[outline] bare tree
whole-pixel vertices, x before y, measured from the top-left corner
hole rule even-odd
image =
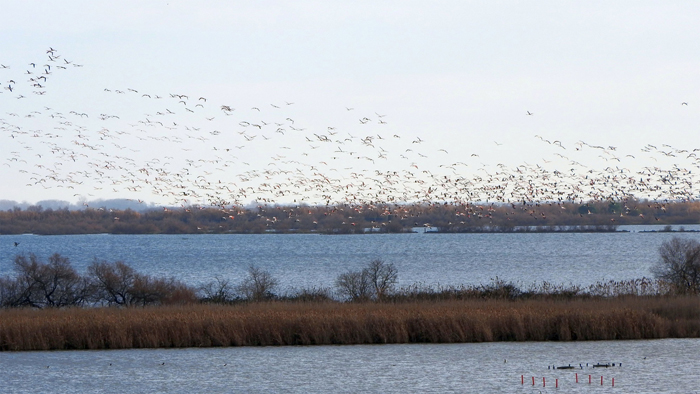
[[[371,299],[372,295],[372,289],[369,278],[365,270],[359,271],[349,271],[338,276],[335,283],[339,293],[353,301],[365,301]]]
[[[258,267],[251,265],[248,269],[248,275],[241,284],[236,287],[236,290],[243,294],[248,300],[259,301],[274,298],[274,291],[278,284],[278,280],[273,277],[268,271],[265,271]]]
[[[658,263],[653,267],[653,271],[657,278],[663,279],[671,284],[677,292],[684,294],[688,293],[692,294],[696,294],[700,293],[700,242],[692,239],[686,239],[674,236],[671,240],[663,242],[659,249],[659,253],[660,257]]]
[[[387,263],[377,259],[370,262],[367,267],[362,271],[367,273],[366,274],[373,288],[374,294],[377,300],[381,300],[393,290],[396,283],[397,283],[398,271],[393,263]]]
[[[49,257],[47,263],[42,263],[33,253],[28,256],[19,255],[14,258],[15,269],[18,274],[14,290],[16,298],[15,303],[19,306],[30,306],[38,308],[71,306],[84,304],[90,292],[90,288],[87,282],[75,270],[68,259],[56,253]]]
[[[122,261],[111,263],[95,260],[88,268],[88,274],[96,290],[94,294],[95,301],[100,302],[105,302],[109,305],[130,305],[133,301],[133,296],[131,292],[137,275],[134,269]]]
[[[137,274],[133,286],[130,291],[132,299],[131,300],[133,305],[145,306],[147,305],[178,304],[192,303],[196,300],[195,291],[183,283],[173,278],[164,278],[152,277],[147,275]]]
[[[8,308],[21,306],[20,301],[24,298],[22,294],[23,290],[20,284],[19,280],[8,277],[0,277],[0,307]]]
[[[88,275],[94,291],[93,296],[93,301],[110,305],[135,306],[142,306],[156,304],[166,304],[195,302],[195,291],[183,283],[172,278],[159,278],[137,273],[132,267],[121,261],[110,263],[103,261],[94,261],[88,268]]]
[[[385,263],[381,260],[376,259],[370,262],[366,267],[359,271],[350,271],[338,276],[336,280],[336,286],[340,294],[347,297],[353,301],[364,301],[374,299],[380,301],[393,291],[395,284],[397,283],[398,271],[392,263]]]
[[[219,276],[215,276],[214,281],[206,283],[199,288],[205,302],[218,303],[229,303],[235,299],[233,286],[232,288],[230,281]]]

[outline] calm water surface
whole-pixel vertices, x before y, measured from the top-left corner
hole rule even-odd
[[[629,341],[559,342],[399,345],[178,349],[0,353],[0,390],[4,393],[336,393],[544,393],[700,393],[700,339],[666,339],[662,340]],[[548,365],[583,365],[572,370],[550,370]],[[589,366],[598,363],[621,363],[621,367],[593,368]],[[559,390],[554,387],[555,379],[559,379]],[[525,385],[521,385],[521,375],[525,376]],[[590,373],[593,384],[587,384]],[[543,376],[547,387],[542,387]],[[537,385],[532,386],[533,375]],[[577,372],[580,383],[575,382]]]
[[[660,226],[622,226],[631,232],[605,233],[479,234],[380,234],[327,236],[314,234],[210,235],[142,235],[0,236],[0,275],[12,274],[12,259],[19,253],[34,253],[44,259],[55,251],[69,258],[81,273],[94,258],[110,261],[123,260],[141,272],[161,276],[173,276],[195,286],[212,280],[216,275],[236,281],[243,277],[248,266],[253,264],[269,271],[280,280],[282,288],[331,286],[340,273],[363,266],[373,259],[380,259],[398,266],[400,286],[420,283],[432,285],[486,284],[496,277],[528,286],[536,282],[588,285],[599,281],[631,279],[651,276],[651,268],[658,258],[657,249],[662,242],[676,235],[700,240],[700,233],[641,233],[645,229],[660,229]],[[685,229],[700,229],[696,224]]]

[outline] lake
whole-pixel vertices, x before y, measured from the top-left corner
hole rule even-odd
[[[546,281],[551,283],[587,285],[600,281],[633,279],[652,276],[651,267],[658,261],[658,245],[676,235],[700,240],[700,232],[675,233],[641,232],[645,230],[660,230],[664,226],[620,226],[625,232],[603,233],[437,234],[433,233],[341,235],[296,234],[224,235],[76,235],[60,236],[8,235],[0,236],[0,275],[13,275],[12,260],[18,254],[34,253],[43,259],[56,252],[71,259],[74,266],[81,272],[95,259],[127,262],[140,272],[161,276],[172,276],[194,286],[208,282],[218,275],[235,283],[245,276],[247,267],[252,264],[269,271],[279,280],[282,290],[305,287],[332,287],[336,277],[345,271],[358,269],[374,259],[396,264],[400,286],[420,283],[433,286],[437,285],[486,284],[496,277],[525,286]],[[685,225],[686,230],[699,230],[699,225]]]
[[[134,350],[0,353],[0,385],[2,393],[212,393],[216,392],[249,393],[284,392],[288,393],[363,392],[399,393],[492,392],[518,393],[567,392],[699,393],[700,339],[666,339],[641,341],[492,343],[240,348],[138,349]],[[663,227],[627,226],[625,233],[433,234],[429,233],[346,235],[144,235],[0,236],[0,275],[12,275],[12,259],[18,254],[34,253],[43,258],[55,252],[70,258],[80,272],[94,259],[123,260],[145,274],[173,276],[195,286],[211,280],[217,275],[237,282],[251,263],[269,271],[280,280],[283,289],[332,285],[338,274],[361,267],[375,258],[396,264],[401,284],[453,285],[489,283],[494,277],[526,285],[542,282],[585,285],[600,281],[650,277],[660,243],[676,235],[700,240],[700,233],[641,232]],[[550,367],[568,365],[581,366],[571,370],[555,370]],[[614,363],[617,367],[593,368],[594,363]],[[689,230],[697,230],[700,226],[684,226]]]
[[[700,393],[700,379],[697,368],[700,363],[700,339],[664,339],[636,341],[546,342],[330,346],[298,347],[153,349],[97,351],[37,352],[0,353],[0,373],[3,393],[325,393],[536,393],[542,392],[589,393]],[[548,369],[552,366],[566,366],[570,364],[577,368],[569,370]],[[596,363],[616,363],[615,367],[593,368]],[[558,378],[559,389],[554,387]]]

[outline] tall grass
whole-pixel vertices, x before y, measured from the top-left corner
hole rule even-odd
[[[508,300],[486,299],[419,301],[392,303],[264,302],[230,305],[198,304],[171,306],[116,308],[20,309],[0,310],[0,350],[108,349],[177,347],[247,346],[404,343],[448,343],[461,342],[638,339],[675,337],[700,337],[700,302],[697,297],[683,296],[663,297],[622,296],[613,298],[541,299]]]

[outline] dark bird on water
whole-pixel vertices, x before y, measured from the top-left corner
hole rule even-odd
[[[19,246],[20,243],[15,241],[14,244],[15,247]]]

